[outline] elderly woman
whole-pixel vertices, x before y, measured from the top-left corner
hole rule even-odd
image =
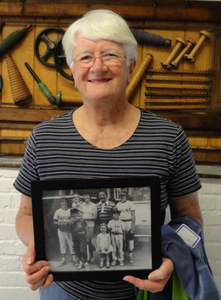
[[[127,176],[146,176],[151,175],[161,177],[161,193],[162,223],[164,218],[164,212],[169,202],[172,218],[186,215],[195,217],[202,222],[197,196],[197,191],[201,186],[195,168],[191,150],[184,133],[180,126],[147,111],[135,107],[129,103],[126,94],[126,87],[130,81],[137,60],[136,42],[127,24],[119,15],[107,10],[95,10],[88,13],[69,27],[63,39],[63,46],[66,54],[67,62],[73,74],[75,85],[83,98],[83,105],[79,108],[63,115],[38,125],[33,131],[29,140],[21,169],[14,185],[22,193],[20,209],[17,215],[17,233],[28,249],[22,260],[27,280],[32,290],[42,287],[40,291],[41,299],[53,300],[88,299],[119,299],[136,300],[134,285],[138,287],[155,293],[163,290],[169,279],[173,270],[173,264],[169,258],[163,258],[162,266],[150,274],[147,280],[127,276],[120,282],[105,280],[101,282],[91,280],[90,282],[60,282],[52,283],[53,279],[52,275],[48,275],[49,269],[47,262],[43,261],[34,262],[35,256],[33,237],[32,218],[31,191],[30,184],[32,180],[40,180],[60,178],[85,178]]]

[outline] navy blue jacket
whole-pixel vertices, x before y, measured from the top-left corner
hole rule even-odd
[[[168,225],[162,225],[162,255],[171,259],[180,281],[184,289],[190,300],[221,300],[221,296],[220,295],[212,274],[207,257],[205,252],[204,243],[203,229],[200,223],[194,217],[181,217],[171,221]],[[186,225],[201,238],[199,242],[192,247],[187,245],[181,237],[175,232],[182,224]],[[163,292],[157,293],[155,294],[149,293],[149,299],[154,300],[171,300],[171,289],[169,284]]]

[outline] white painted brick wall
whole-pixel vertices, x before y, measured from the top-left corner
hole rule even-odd
[[[205,247],[207,254],[217,285],[221,292],[221,230],[221,179],[211,179],[201,178],[202,188],[199,192],[199,196],[201,209],[203,214],[204,222]]]
[[[29,288],[25,278],[21,263],[21,258],[26,250],[25,246],[21,243],[16,234],[15,229],[15,216],[19,206],[20,200],[20,195],[13,187],[13,183],[19,169],[0,168],[0,300],[22,300],[26,299],[35,300],[39,299],[38,291],[33,292]],[[199,193],[200,204],[204,219],[205,246],[210,263],[214,274],[215,280],[221,292],[221,206],[221,180],[217,179],[201,178],[202,188]]]
[[[21,258],[27,249],[18,238],[15,229],[15,218],[20,202],[20,195],[13,187],[13,183],[19,169],[0,168],[0,300],[22,300],[26,299],[35,300],[39,299],[39,291],[31,291],[25,279],[25,277],[21,263]]]

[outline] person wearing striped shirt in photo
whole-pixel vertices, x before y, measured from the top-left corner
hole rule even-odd
[[[115,203],[111,201],[107,198],[107,192],[105,189],[101,189],[99,192],[99,200],[100,200],[97,204],[98,215],[98,219],[99,225],[103,223],[108,224],[108,222],[112,219],[113,213],[113,208],[115,207]]]

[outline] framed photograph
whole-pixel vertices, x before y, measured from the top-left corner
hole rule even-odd
[[[126,178],[119,178],[52,180],[36,181],[32,182],[32,196],[36,260],[47,260],[55,281],[102,279],[106,276],[115,280],[121,280],[126,274],[141,278],[147,278],[149,273],[161,265],[161,240],[160,179],[156,177],[128,177]]]

